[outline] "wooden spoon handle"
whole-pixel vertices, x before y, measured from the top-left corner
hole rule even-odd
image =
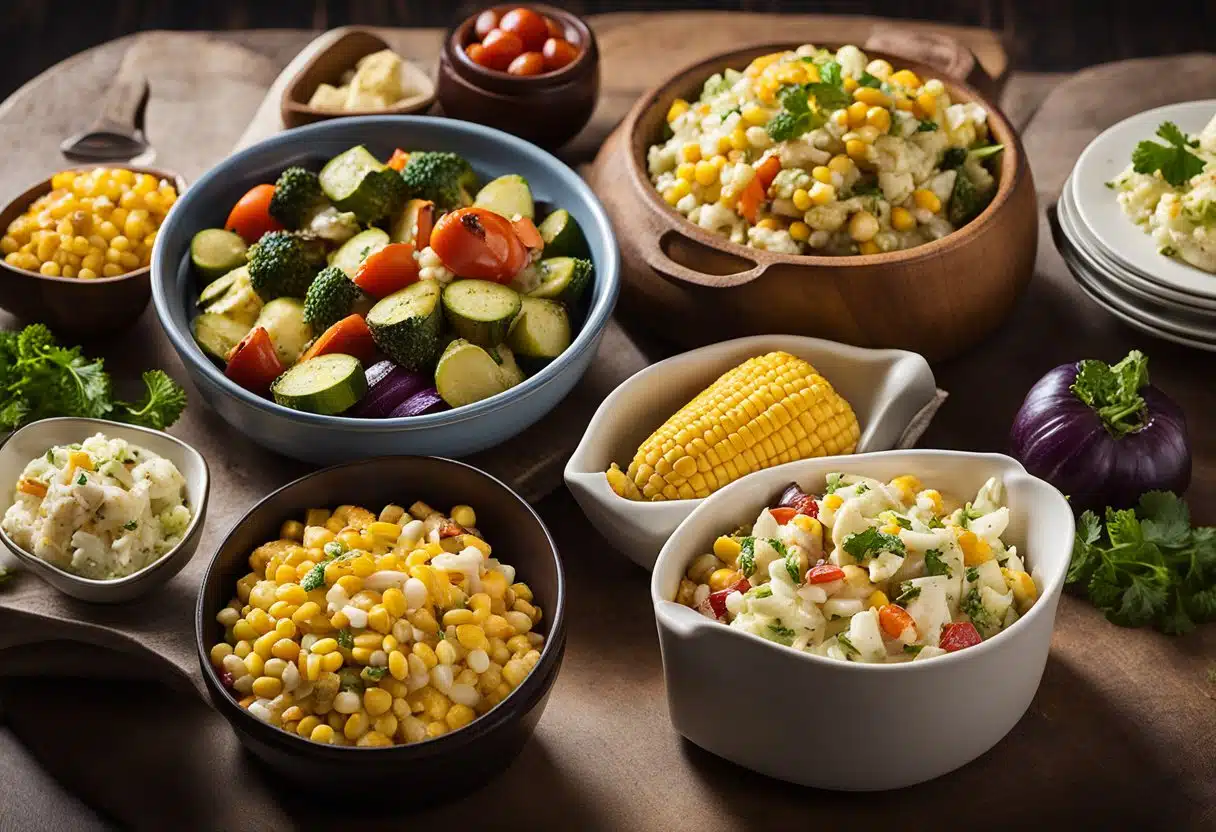
[[[678,229],[674,228],[667,232],[659,234],[649,233],[643,234],[636,238],[643,259],[657,274],[670,281],[677,283],[685,283],[714,288],[730,288],[748,283],[761,277],[768,267],[768,263],[757,262],[748,270],[731,274],[710,274],[692,269],[673,260],[664,249],[663,242],[670,235],[681,235]]]
[[[105,94],[95,127],[117,128],[131,132],[142,130],[143,114],[150,91],[148,80],[142,72],[133,66],[134,61],[124,60],[114,81]]]

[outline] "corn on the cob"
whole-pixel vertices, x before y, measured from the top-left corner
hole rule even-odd
[[[606,474],[610,486],[621,497],[637,500],[698,499],[751,472],[802,458],[853,453],[860,435],[860,427],[852,408],[808,362],[779,350],[753,358],[727,372],[664,423],[639,448],[626,472],[614,464]]]

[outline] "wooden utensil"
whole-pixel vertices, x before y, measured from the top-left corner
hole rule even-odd
[[[128,161],[150,149],[143,129],[146,107],[150,92],[148,80],[135,66],[130,50],[120,66],[119,72],[104,98],[99,116],[87,129],[63,140],[59,149],[68,160],[78,163]]]
[[[663,201],[649,180],[646,167],[647,149],[661,134],[668,108],[677,96],[695,100],[705,79],[727,67],[742,68],[759,55],[796,48],[797,44],[768,44],[721,55],[683,70],[642,96],[596,157],[590,179],[613,220],[623,252],[622,310],[685,348],[741,336],[768,333],[804,334],[870,347],[899,347],[942,360],[974,345],[1004,319],[1032,274],[1037,238],[1035,188],[1019,140],[996,106],[966,83],[942,77],[953,101],[976,101],[987,109],[993,141],[1004,144],[997,193],[988,208],[969,224],[942,239],[906,251],[842,257],[787,255],[744,247],[692,224]],[[885,52],[870,53],[926,77],[941,77],[941,68]]]

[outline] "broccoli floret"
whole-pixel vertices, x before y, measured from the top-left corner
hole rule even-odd
[[[363,293],[341,268],[334,266],[328,266],[320,272],[309,287],[305,296],[304,311],[305,321],[313,327],[314,332],[320,332],[350,314]]]
[[[283,231],[273,231],[266,234],[248,250],[248,269],[253,290],[265,301],[281,297],[304,297],[315,275],[325,265],[325,247],[323,241],[314,237]]]
[[[298,230],[304,227],[313,214],[329,204],[324,195],[317,174],[298,166],[293,166],[285,170],[275,183],[275,189],[269,207],[269,214],[289,229]]]
[[[353,211],[359,221],[365,224],[374,224],[386,219],[401,210],[408,198],[408,189],[396,171],[386,167],[381,170],[368,172],[363,178],[355,195],[341,204]]]
[[[471,193],[476,187],[476,177],[467,161],[455,153],[447,152],[418,152],[411,155],[401,174],[411,197],[432,200],[442,212],[469,205],[473,202]]]

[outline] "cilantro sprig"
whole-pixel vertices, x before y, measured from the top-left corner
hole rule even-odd
[[[1139,391],[1148,384],[1147,358],[1140,351],[1132,350],[1125,358],[1112,366],[1098,360],[1087,359],[1080,362],[1076,378],[1070,389],[1082,402],[1094,409],[1109,432],[1116,437],[1138,431],[1147,425],[1148,413],[1146,403]]]
[[[149,370],[142,376],[147,391],[139,402],[129,403],[114,398],[111,378],[104,368],[103,360],[85,357],[79,347],[62,347],[44,324],[32,324],[19,331],[0,331],[0,429],[13,430],[32,421],[55,416],[73,416],[108,419],[161,430],[175,422],[186,405],[186,394],[183,388],[162,370]]]
[[[881,532],[876,527],[870,527],[864,531],[846,536],[842,544],[843,550],[852,557],[859,564],[870,558],[874,557],[885,550],[901,556],[905,555],[905,547],[902,541],[898,537]]]
[[[1104,521],[1091,511],[1084,512],[1079,521],[1066,584],[1087,598],[1114,623],[1126,627],[1152,626],[1168,634],[1187,633],[1199,623],[1216,619],[1216,527],[1192,527],[1186,503],[1171,492],[1152,491],[1142,495],[1136,509],[1106,509]]]
[[[1205,170],[1205,162],[1191,151],[1186,135],[1173,123],[1168,121],[1161,124],[1155,134],[1165,141],[1164,145],[1151,139],[1139,142],[1132,153],[1133,168],[1137,173],[1150,174],[1160,171],[1163,178],[1174,187],[1182,185]]]

